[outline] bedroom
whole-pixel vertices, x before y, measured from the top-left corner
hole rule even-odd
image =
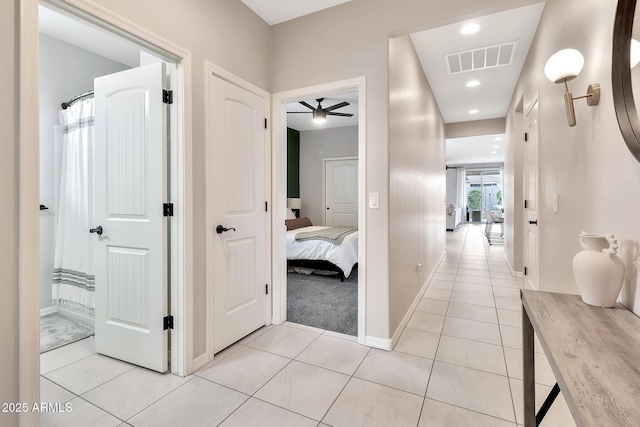
[[[319,95],[314,98],[287,103],[287,321],[354,336],[358,334],[358,119],[358,92],[347,93]],[[334,234],[321,236],[313,234],[318,232]],[[321,122],[318,116],[325,116],[326,122]]]

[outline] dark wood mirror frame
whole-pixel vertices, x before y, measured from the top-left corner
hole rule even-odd
[[[626,144],[635,159],[640,162],[640,120],[634,99],[630,65],[630,49],[636,5],[636,0],[618,0],[613,35],[612,66],[612,85],[614,104],[618,122]]]

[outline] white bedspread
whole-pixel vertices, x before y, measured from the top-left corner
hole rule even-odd
[[[357,231],[346,236],[341,244],[337,245],[321,240],[295,241],[295,235],[300,232],[306,232],[330,228],[321,226],[311,226],[300,228],[295,230],[287,231],[287,260],[323,260],[328,261],[341,268],[344,272],[345,278],[349,277],[354,265],[358,262],[358,233]]]

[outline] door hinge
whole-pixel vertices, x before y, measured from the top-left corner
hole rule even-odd
[[[172,217],[173,215],[173,203],[163,203],[163,216],[168,217]]]
[[[164,90],[163,88],[162,100],[163,98],[163,103],[168,104],[172,104],[173,102],[173,91]]]
[[[264,128],[267,129],[268,127],[268,122],[266,117],[264,120]]]
[[[528,268],[526,267],[524,267],[524,276],[527,276],[528,274]]]
[[[525,132],[524,137],[524,141],[527,142],[528,142],[528,133]]]
[[[174,325],[173,321],[173,317],[172,315],[168,315],[163,318],[163,330],[173,329]]]
[[[265,294],[268,294],[269,292],[268,288],[268,284],[265,284]]]
[[[268,201],[265,201],[265,212],[268,212]]]
[[[524,200],[524,208],[527,209],[528,207],[528,201],[526,200]]]

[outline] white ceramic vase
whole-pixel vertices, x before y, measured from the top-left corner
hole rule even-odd
[[[617,254],[617,241],[613,235],[598,235],[581,232],[579,241],[583,249],[573,257],[573,271],[583,301],[590,305],[602,307],[614,307],[623,283],[625,271],[624,263]]]

